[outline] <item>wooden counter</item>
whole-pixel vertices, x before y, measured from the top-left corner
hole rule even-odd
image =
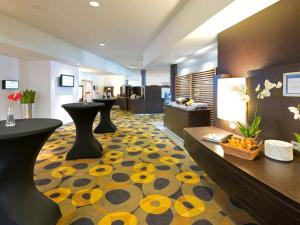
[[[228,134],[229,132],[213,127],[200,127],[198,128],[186,128],[184,134],[184,143],[185,147],[191,156],[219,186],[223,188],[230,196],[239,201],[254,218],[263,225],[293,225],[300,224],[300,153],[295,153],[294,161],[285,163],[272,160],[265,157],[262,152],[254,161],[249,161],[228,155],[224,155],[223,149],[220,145],[202,140],[203,136],[209,133]]]
[[[183,138],[183,129],[188,127],[192,127],[209,126],[210,124],[210,110],[205,109],[203,110],[188,110],[170,105],[164,105],[164,110],[165,114],[164,121],[164,126],[171,130],[173,132],[180,137]]]
[[[118,97],[118,99],[116,104],[117,104],[119,105],[121,110],[128,111],[128,97],[120,97],[122,96]]]
[[[128,99],[128,110],[134,114],[144,114],[145,112],[145,99]]]

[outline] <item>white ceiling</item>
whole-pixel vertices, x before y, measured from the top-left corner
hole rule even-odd
[[[0,0],[0,12],[22,22],[98,55],[134,69],[149,68],[161,69],[172,63],[176,63],[177,59],[195,54],[197,50],[206,48],[216,41],[216,37],[218,33],[240,21],[277,2],[278,0],[155,0],[98,0],[101,6],[95,9],[89,5],[89,0]],[[106,43],[105,47],[98,46],[101,43]]]
[[[187,0],[100,0],[100,7],[94,8],[88,4],[89,0],[0,0],[0,12],[38,29],[90,51],[102,57],[107,58],[129,67],[140,67],[142,64],[142,55],[144,50],[155,37],[168,23],[181,8]],[[106,47],[100,47],[98,43],[105,43]]]

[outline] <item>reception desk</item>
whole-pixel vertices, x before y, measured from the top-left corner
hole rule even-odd
[[[196,127],[209,126],[210,124],[210,110],[206,109],[192,110],[190,110],[186,108],[182,108],[171,105],[164,105],[164,111],[165,115],[164,120],[164,126],[166,127],[180,137],[183,138],[183,134],[184,128],[192,127]]]
[[[128,99],[129,99],[128,97],[124,97],[120,96],[121,97],[118,97],[116,104],[119,105],[121,110],[128,111]]]
[[[144,114],[145,112],[145,100],[143,99],[128,99],[128,110],[134,114]]]

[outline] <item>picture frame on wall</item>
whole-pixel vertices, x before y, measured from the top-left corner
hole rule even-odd
[[[284,73],[283,76],[283,96],[292,97],[300,97],[300,71],[298,72]]]

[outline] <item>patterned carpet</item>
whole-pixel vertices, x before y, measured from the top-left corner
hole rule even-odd
[[[258,224],[242,208],[239,204],[230,199],[193,161],[186,153],[172,142],[162,133],[151,124],[162,120],[162,115],[145,115],[135,116],[130,113],[114,110],[111,117],[119,130],[114,134],[100,134],[95,137],[102,143],[104,150],[104,157],[100,159],[87,159],[71,161],[65,161],[66,152],[70,149],[75,137],[75,128],[73,124],[66,125],[55,132],[46,144],[38,157],[35,168],[35,181],[39,190],[59,205],[63,216],[57,225],[162,225],[253,225]]]

